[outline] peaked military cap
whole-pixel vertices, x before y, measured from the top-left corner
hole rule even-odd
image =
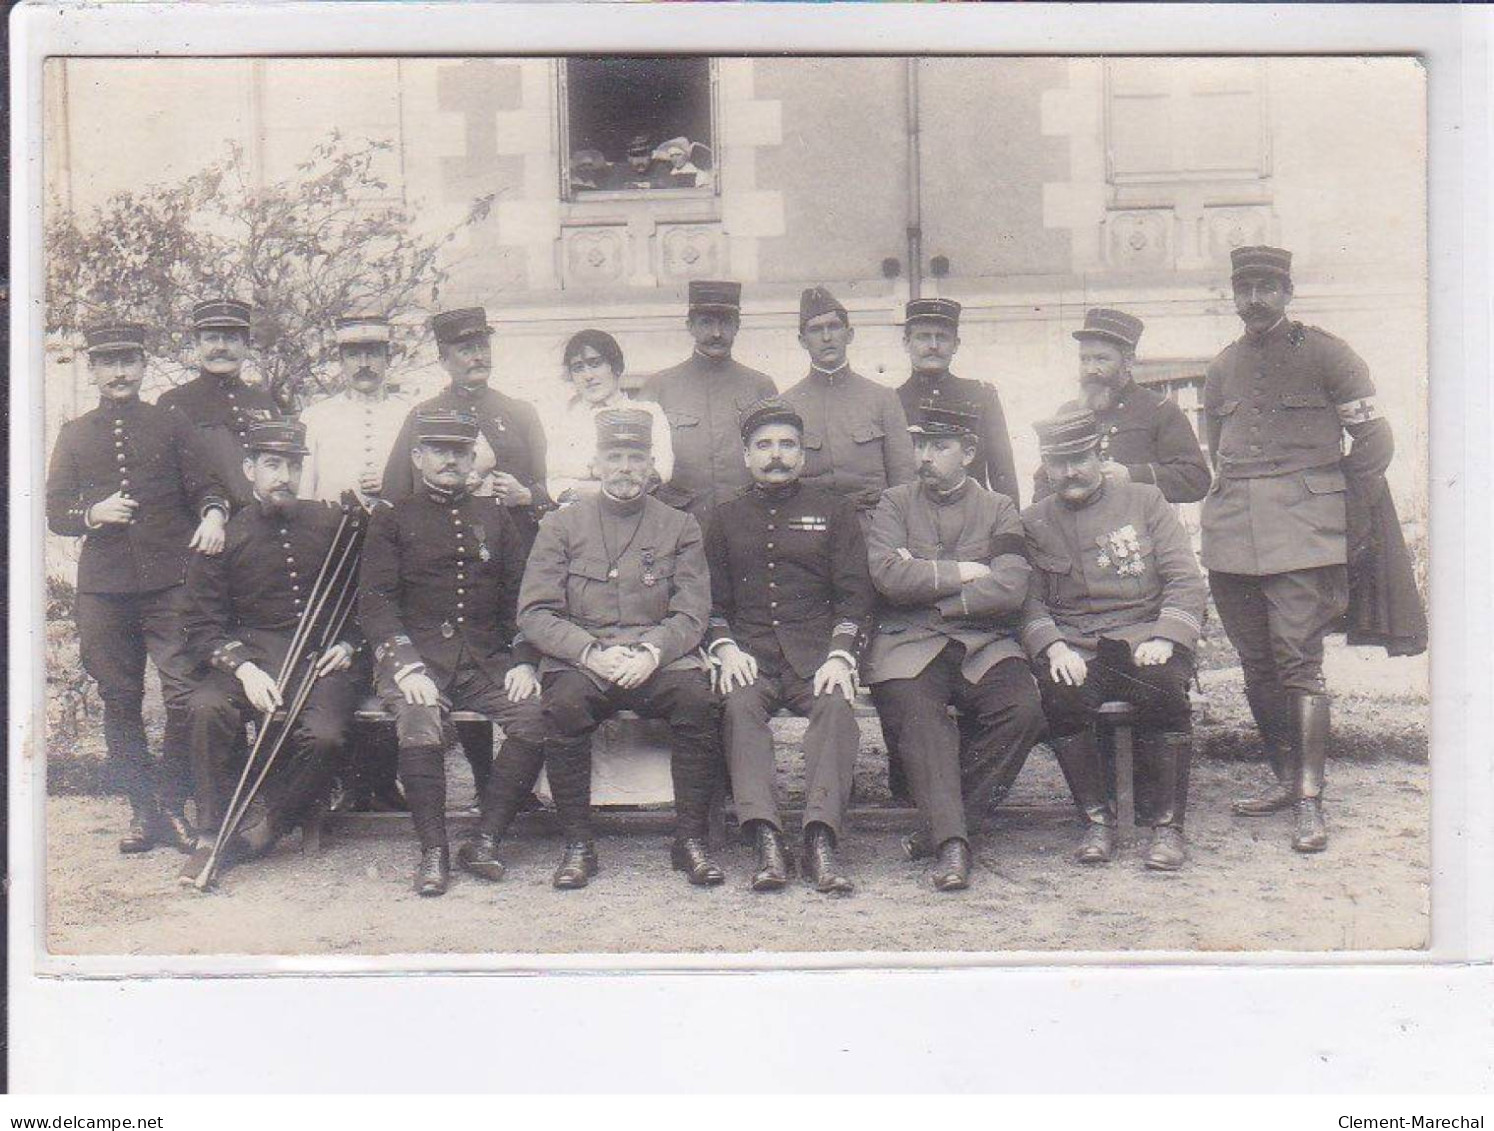
[[[756,401],[746,409],[741,422],[741,433],[744,444],[748,442],[756,431],[762,427],[771,424],[789,424],[802,434],[804,426],[802,417],[792,404],[778,396],[769,396]]]
[[[278,419],[251,422],[248,426],[244,438],[245,448],[250,452],[262,452],[306,456],[309,450],[306,445],[306,426],[298,421]]]
[[[1039,439],[1040,451],[1043,456],[1060,456],[1082,454],[1099,446],[1100,438],[1096,415],[1087,408],[1061,413],[1046,420],[1037,422],[1034,427]]]
[[[421,442],[437,441],[475,444],[479,433],[478,421],[474,415],[465,411],[445,409],[428,409],[417,411],[415,429],[417,440]]]
[[[387,316],[379,313],[366,313],[340,316],[335,322],[335,337],[338,345],[370,343],[390,343],[392,336],[391,328]]]
[[[494,329],[488,324],[485,308],[475,307],[439,312],[430,319],[431,328],[438,344],[449,344],[479,335],[490,336]]]
[[[1278,275],[1284,278],[1290,279],[1292,253],[1286,250],[1262,245],[1234,248],[1231,253],[1232,278],[1251,273],[1262,273]]]
[[[652,417],[646,410],[627,407],[604,409],[596,413],[597,448],[612,447],[631,447],[652,450]]]
[[[91,355],[100,353],[129,350],[145,351],[146,328],[138,323],[118,322],[100,324],[87,328],[84,333],[87,352]]]
[[[1144,323],[1139,319],[1122,311],[1106,308],[1093,308],[1087,311],[1083,327],[1073,332],[1071,337],[1081,341],[1087,338],[1096,338],[1108,340],[1134,351],[1144,330]]]
[[[905,307],[905,325],[917,319],[940,320],[957,328],[962,308],[961,304],[952,300],[943,298],[922,298],[909,301]]]
[[[737,313],[740,309],[741,284],[736,282],[722,281],[692,280],[688,285],[688,304],[690,310],[719,310]]]
[[[800,301],[799,324],[801,332],[810,320],[829,313],[836,313],[849,325],[849,316],[845,307],[824,287],[817,286],[803,290]]]
[[[634,136],[629,142],[627,152],[627,157],[643,157],[652,155],[653,148],[647,136],[643,134]]]
[[[192,309],[192,322],[194,330],[214,328],[227,328],[248,330],[250,326],[251,306],[246,302],[229,298],[215,298],[197,302]]]
[[[981,414],[976,406],[967,402],[942,402],[925,401],[920,403],[915,410],[912,423],[908,425],[909,434],[939,437],[960,437],[977,434]]]

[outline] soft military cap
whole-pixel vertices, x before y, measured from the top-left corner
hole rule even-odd
[[[450,344],[476,336],[492,336],[493,328],[488,324],[485,309],[480,307],[457,309],[438,313],[431,318],[430,324],[438,345]]]
[[[86,328],[84,334],[87,351],[89,355],[130,350],[144,352],[146,333],[145,327],[139,323],[117,322],[110,322]]]
[[[744,444],[748,443],[757,430],[769,424],[789,424],[802,434],[804,426],[802,417],[792,404],[778,396],[769,396],[756,401],[746,409],[741,424],[741,435]]]
[[[337,345],[364,344],[368,343],[389,344],[392,337],[391,327],[388,318],[381,314],[353,314],[339,317],[334,327]]]
[[[688,283],[688,302],[690,310],[712,310],[739,313],[740,309],[741,283],[728,281],[693,280]]]
[[[192,309],[192,324],[194,330],[217,328],[241,329],[247,331],[250,327],[251,307],[249,303],[230,298],[215,298],[197,302]]]
[[[909,434],[936,437],[959,437],[975,435],[979,427],[980,413],[976,406],[967,402],[941,403],[926,400],[918,405],[913,415],[913,422],[908,425]]]
[[[309,450],[306,445],[306,426],[298,421],[276,419],[252,422],[246,430],[244,441],[246,449],[250,452],[261,452],[303,456],[307,455]]]
[[[478,421],[473,414],[456,410],[431,409],[418,411],[416,415],[415,431],[418,442],[449,442],[475,444],[479,433]]]
[[[811,319],[831,313],[837,314],[848,325],[849,317],[847,310],[829,290],[823,287],[817,286],[803,290],[800,301],[799,324],[801,333]]]
[[[647,451],[652,449],[652,417],[647,411],[628,407],[601,410],[595,417],[598,450],[608,447],[633,447]]]
[[[905,307],[905,325],[910,324],[916,320],[938,320],[957,328],[962,308],[960,303],[953,300],[942,298],[921,298],[908,301]]]
[[[1122,311],[1106,308],[1093,308],[1087,311],[1083,327],[1073,332],[1071,337],[1081,341],[1090,338],[1104,339],[1134,351],[1144,330],[1144,323],[1139,319]]]
[[[1037,422],[1034,427],[1039,439],[1040,451],[1043,456],[1063,456],[1081,454],[1098,447],[1100,439],[1096,415],[1091,410],[1083,409],[1059,414],[1049,419]]]
[[[1273,274],[1289,280],[1293,253],[1286,250],[1262,245],[1234,249],[1231,253],[1232,279],[1247,274]]]

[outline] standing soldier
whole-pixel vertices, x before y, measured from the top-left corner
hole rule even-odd
[[[1080,344],[1081,398],[1060,406],[1059,416],[1085,409],[1095,413],[1100,440],[1098,452],[1106,478],[1155,484],[1168,502],[1176,503],[1196,502],[1206,496],[1211,474],[1195,434],[1180,408],[1166,396],[1136,384],[1132,371],[1144,322],[1119,310],[1096,308],[1087,311],[1084,326],[1071,334]],[[1044,465],[1035,472],[1035,499],[1054,493]]]
[[[1113,858],[1115,817],[1094,728],[1094,712],[1107,700],[1125,700],[1137,707],[1136,821],[1155,830],[1144,862],[1149,869],[1173,871],[1184,863],[1183,829],[1191,751],[1191,708],[1187,690],[1207,602],[1206,588],[1187,533],[1156,485],[1106,476],[1098,450],[1101,438],[1094,413],[1080,409],[1037,424],[1042,457],[1055,492],[1022,513],[1033,576],[1032,598],[1023,618],[1022,641],[1035,666],[1053,746],[1075,800],[1086,817],[1086,831],[1077,859],[1082,863],[1101,863]]]
[[[600,492],[547,516],[540,528],[522,583],[518,619],[519,631],[541,652],[547,772],[567,847],[552,882],[559,889],[584,887],[598,867],[590,826],[591,738],[598,725],[622,708],[669,721],[677,828],[671,862],[695,885],[720,884],[725,875],[709,858],[706,844],[708,816],[719,760],[718,712],[700,645],[710,612],[710,582],[698,521],[644,493],[652,468],[650,414],[639,409],[619,408],[596,414]]]
[[[306,427],[309,453],[305,459],[300,489],[302,497],[335,502],[351,489],[366,506],[383,495],[383,473],[410,406],[405,399],[392,394],[386,386],[391,357],[391,329],[387,318],[378,313],[339,317],[335,331],[340,366],[344,384],[343,390],[306,408],[298,417]]]
[[[546,441],[540,419],[533,406],[490,387],[493,330],[482,307],[439,312],[431,320],[440,362],[452,382],[444,389],[409,412],[388,456],[383,483],[383,499],[393,503],[414,493],[419,483],[409,454],[416,445],[415,426],[416,412],[435,409],[464,412],[476,418],[479,431],[473,473],[473,495],[496,498],[507,511],[526,548],[532,543],[540,517],[554,506],[546,491]],[[455,727],[472,769],[478,797],[482,797],[493,761],[492,731],[484,725],[462,723]]]
[[[84,538],[78,566],[76,609],[82,667],[97,681],[104,706],[104,736],[109,762],[121,779],[132,809],[129,830],[118,846],[123,853],[145,852],[160,842],[190,851],[194,837],[183,813],[190,777],[186,708],[194,672],[180,627],[185,605],[184,577],[191,551],[214,556],[223,548],[229,504],[190,427],[181,417],[138,399],[145,370],[145,327],[113,322],[86,331],[89,372],[100,392],[99,406],[62,426],[49,468],[46,496],[49,528],[58,535]],[[167,714],[159,779],[151,762],[142,713],[146,656],[156,665]]]
[[[1045,727],[1038,692],[1016,636],[1016,618],[1026,599],[1030,573],[1018,511],[1011,499],[978,486],[965,470],[975,460],[979,414],[972,410],[931,406],[920,408],[913,424],[919,481],[889,489],[878,504],[868,541],[871,576],[884,601],[868,654],[871,691],[886,728],[897,735],[924,827],[904,842],[910,859],[938,855],[932,880],[938,891],[968,888],[971,864],[970,837],[993,798],[1013,781]],[[959,728],[947,715],[950,704],[971,721]]]
[[[736,453],[741,416],[749,406],[777,392],[773,379],[732,359],[732,347],[740,327],[740,283],[718,281],[690,281],[687,327],[696,345],[690,359],[657,373],[645,383],[639,399],[657,402],[669,419],[674,460],[673,474],[658,496],[693,515],[704,528],[714,507],[740,493],[752,480]]]
[[[243,731],[246,713],[266,714],[283,706],[277,678],[340,523],[338,507],[297,497],[306,430],[298,421],[274,420],[251,424],[245,438],[247,452],[239,475],[251,483],[252,502],[229,521],[223,554],[195,559],[188,575],[189,610],[185,623],[188,647],[211,669],[190,697],[189,724],[198,821],[198,843],[179,879],[194,883],[205,867],[233,787],[232,743]],[[238,838],[250,851],[265,852],[292,826],[319,817],[328,780],[340,760],[344,736],[360,691],[348,670],[359,648],[359,636],[351,627],[315,661],[318,679],[296,722],[292,745],[266,782],[260,815],[243,825]]]
[[[911,361],[912,375],[896,390],[905,413],[911,419],[921,403],[975,405],[979,414],[977,455],[967,471],[979,486],[1006,495],[1020,507],[1019,488],[1005,416],[996,388],[982,381],[957,377],[949,369],[960,344],[958,333],[961,304],[947,298],[914,299],[906,303],[903,342]]]
[[[421,478],[421,490],[373,513],[361,569],[359,603],[362,631],[374,643],[379,697],[396,719],[401,776],[423,855],[414,883],[421,896],[440,896],[450,881],[442,718],[451,709],[478,711],[503,728],[505,738],[482,798],[479,830],[458,852],[458,862],[471,873],[494,881],[505,871],[496,854],[497,844],[532,787],[543,762],[536,659],[516,645],[515,612],[525,561],[523,540],[495,498],[474,496],[468,488],[479,427],[472,415],[444,410],[424,410],[416,418],[417,444],[411,456]]]
[[[1392,433],[1374,401],[1375,388],[1365,364],[1340,338],[1285,317],[1293,293],[1288,250],[1251,246],[1231,252],[1234,303],[1247,331],[1208,365],[1204,404],[1216,477],[1202,511],[1202,557],[1222,623],[1242,662],[1247,698],[1279,785],[1270,796],[1236,802],[1236,813],[1259,816],[1297,805],[1295,850],[1320,852],[1328,843],[1321,805],[1330,720],[1322,668],[1324,635],[1348,605],[1346,486],[1384,473],[1393,453]],[[1345,431],[1353,443],[1343,451]]]
[[[282,415],[269,391],[244,383],[241,370],[250,350],[251,307],[246,303],[225,297],[197,302],[192,312],[194,342],[199,376],[158,396],[157,405],[181,412],[195,427],[216,477],[226,490],[235,511],[253,501],[252,488],[241,469],[246,455],[245,437],[250,424]]]
[[[874,599],[863,536],[853,505],[821,489],[801,484],[803,419],[787,402],[775,397],[757,404],[742,423],[742,441],[754,488],[718,508],[705,538],[714,601],[707,636],[724,700],[724,741],[739,821],[755,831],[758,870],[752,882],[753,891],[776,890],[788,882],[782,823],[774,797],[774,747],[768,719],[783,705],[810,720],[803,744],[806,762],[805,876],[821,893],[846,894],[853,888],[834,855],[850,795],[859,734],[853,708],[859,642],[869,626]]]
[[[872,512],[885,488],[914,482],[915,462],[904,411],[897,393],[856,373],[847,362],[847,349],[854,336],[847,310],[827,289],[816,287],[801,293],[798,339],[811,358],[811,372],[784,395],[799,411],[805,423],[804,446],[806,451],[805,482],[851,499],[859,511],[864,531],[870,524]]]

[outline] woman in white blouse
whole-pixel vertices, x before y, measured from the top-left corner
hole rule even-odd
[[[667,482],[673,471],[673,454],[669,424],[658,404],[630,399],[619,384],[626,367],[621,348],[612,335],[597,329],[586,329],[575,333],[567,343],[563,355],[563,376],[573,391],[560,417],[546,424],[548,487],[551,498],[562,503],[597,492],[601,487],[593,468],[596,431],[594,416],[598,411],[623,405],[648,411],[653,419],[652,436],[654,462],[660,481]]]

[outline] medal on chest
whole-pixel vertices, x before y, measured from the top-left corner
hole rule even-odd
[[[654,586],[658,579],[654,571],[654,553],[652,549],[646,549],[641,552],[643,566],[642,583],[648,587]]]
[[[478,558],[485,563],[491,560],[492,555],[486,539],[486,530],[482,523],[473,523],[472,528],[478,543]]]

